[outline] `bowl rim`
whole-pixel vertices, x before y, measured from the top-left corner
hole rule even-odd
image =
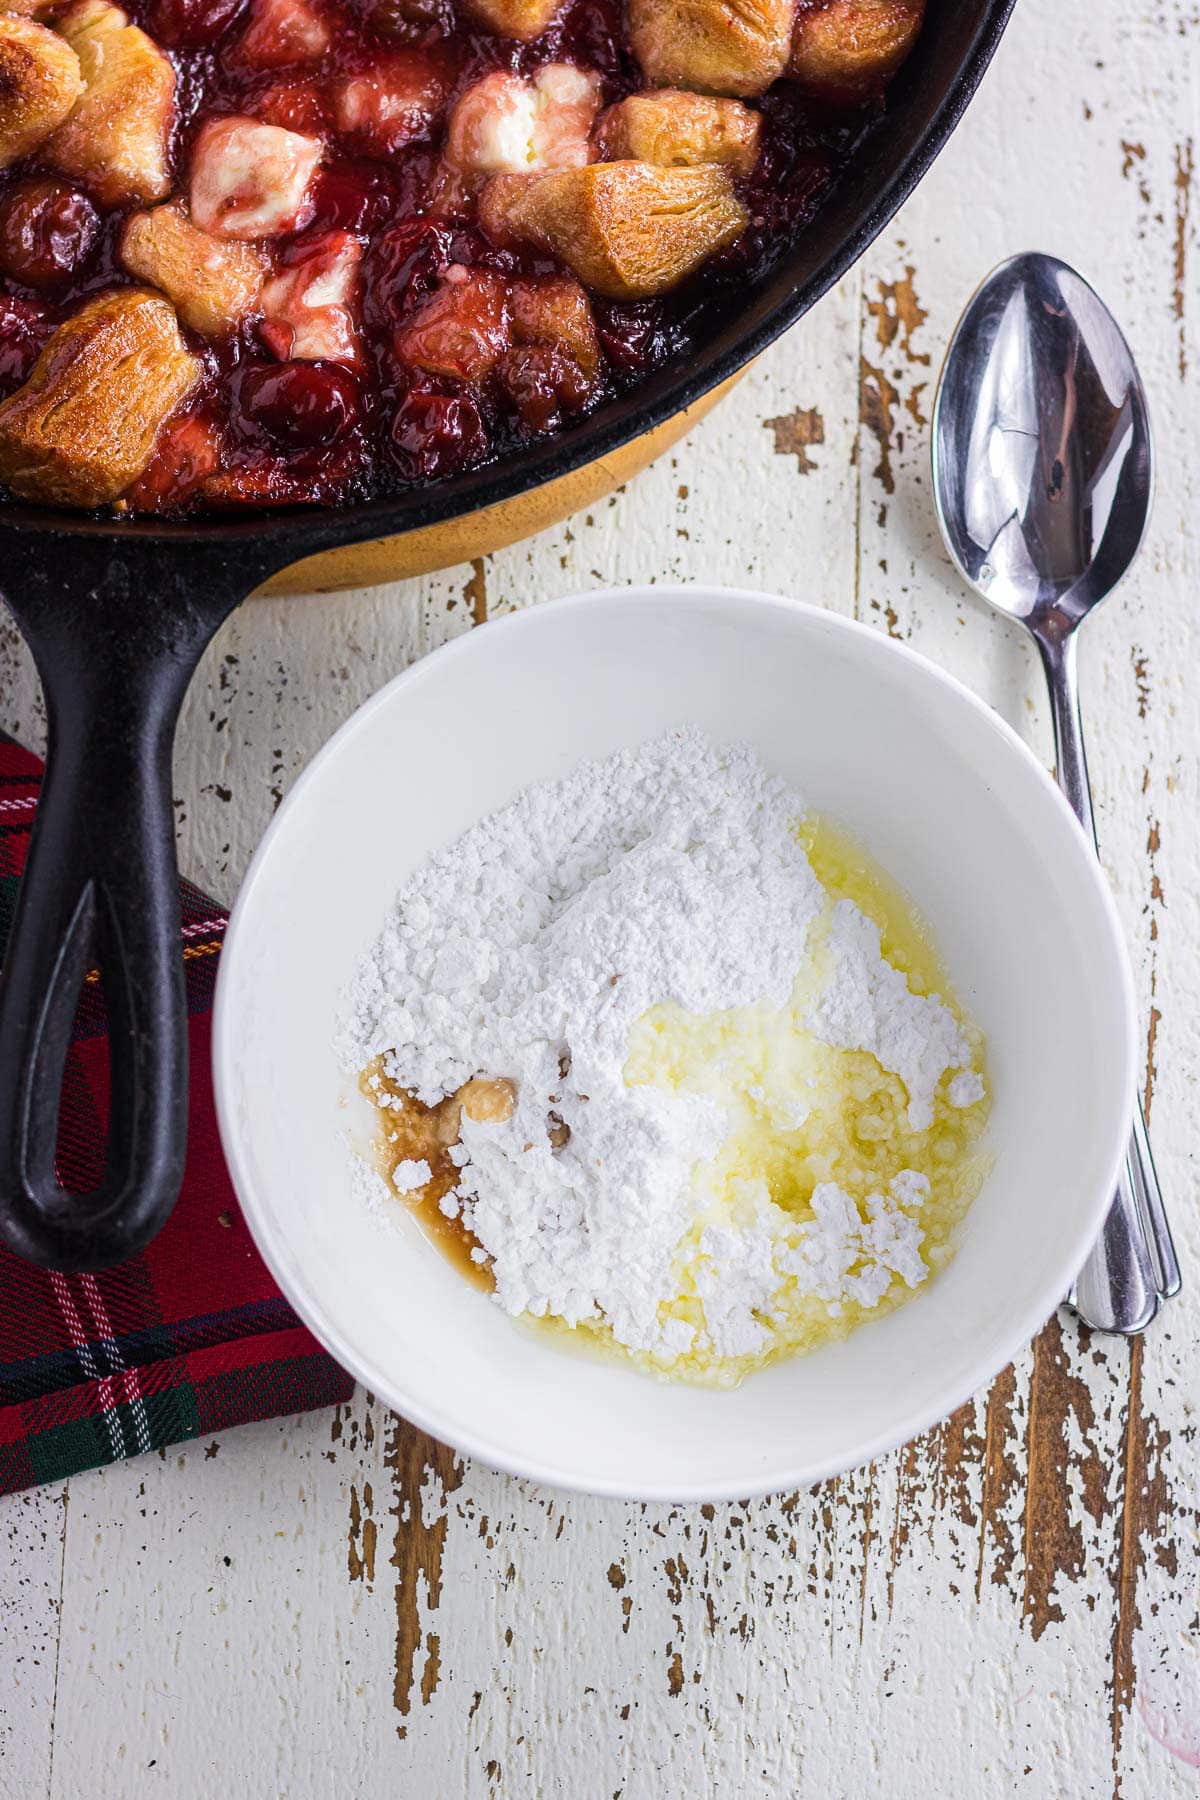
[[[817,1484],[889,1453],[947,1418],[993,1380],[1034,1336],[1065,1297],[1099,1234],[1125,1151],[1136,1090],[1136,999],[1131,962],[1112,889],[1070,806],[1046,769],[1009,723],[963,682],[913,647],[884,636],[869,624],[804,601],[749,589],[679,583],[649,586],[612,587],[568,595],[492,619],[430,652],[393,677],[351,714],[310,760],[278,808],[251,859],[230,914],[214,995],[212,1038],[213,1083],[221,1143],[243,1216],[259,1253],[300,1319],[342,1367],[416,1428],[490,1468],[556,1489],[614,1500],[683,1503],[745,1500]],[[1061,1279],[1040,1281],[1032,1299],[1015,1314],[997,1352],[975,1356],[966,1374],[940,1401],[912,1407],[887,1428],[859,1444],[853,1454],[800,1463],[785,1458],[758,1474],[696,1483],[644,1484],[581,1476],[539,1459],[523,1458],[490,1441],[485,1431],[447,1430],[435,1407],[405,1391],[403,1381],[364,1358],[324,1314],[292,1252],[286,1232],[274,1226],[242,1152],[233,1070],[230,991],[250,910],[277,835],[304,800],[309,787],[347,739],[438,662],[477,654],[487,634],[527,632],[544,615],[606,605],[666,604],[673,609],[693,606],[701,598],[733,611],[795,614],[832,637],[856,642],[874,656],[903,659],[966,706],[1034,775],[1069,828],[1063,843],[1074,844],[1077,865],[1094,884],[1107,925],[1125,1021],[1121,1108],[1114,1111],[1106,1177],[1077,1233],[1076,1253]]]

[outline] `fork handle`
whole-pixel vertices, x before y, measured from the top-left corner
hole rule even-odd
[[[1132,1138],[1102,1230],[1067,1298],[1081,1319],[1093,1330],[1134,1336],[1144,1331],[1159,1311],[1161,1299],[1150,1242],[1140,1205]]]
[[[1135,1104],[1131,1142],[1131,1158],[1139,1183],[1139,1196],[1155,1262],[1156,1282],[1161,1299],[1170,1299],[1178,1294],[1182,1285],[1181,1272],[1171,1234],[1140,1100]]]
[[[1177,1294],[1182,1281],[1139,1101],[1135,1103],[1128,1151],[1104,1228],[1069,1297],[1083,1321],[1093,1329],[1130,1335],[1143,1331],[1157,1313],[1160,1302]],[[1051,694],[1058,782],[1089,837],[1098,849],[1078,694],[1076,643],[1072,623],[1056,613],[1045,631],[1035,634]]]

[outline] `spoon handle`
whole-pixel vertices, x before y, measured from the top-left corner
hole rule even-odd
[[[1135,1102],[1129,1147],[1102,1235],[1081,1271],[1070,1298],[1081,1318],[1093,1329],[1128,1334],[1142,1332],[1155,1315],[1161,1302],[1179,1292],[1181,1278],[1140,1104]],[[1051,696],[1059,784],[1094,844],[1096,835],[1078,694],[1076,642],[1069,629],[1061,635],[1036,635]]]
[[[1055,744],[1057,781],[1098,853],[1098,844],[1083,733],[1078,686],[1076,637],[1069,629],[1062,637],[1036,636],[1049,686]]]

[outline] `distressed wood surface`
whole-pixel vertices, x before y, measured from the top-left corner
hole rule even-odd
[[[1148,547],[1117,602],[1088,628],[1082,662],[1102,850],[1134,956],[1145,1029],[1145,1100],[1190,1286],[1143,1345],[1088,1339],[1065,1314],[960,1414],[894,1456],[814,1490],[740,1506],[644,1507],[567,1498],[459,1461],[360,1394],[345,1411],[259,1426],[7,1501],[0,1788],[5,1797],[413,1796],[611,1795],[636,1800],[691,1795],[1184,1797],[1200,1783],[1200,1548],[1195,1467],[1200,1318],[1195,1141],[1200,1088],[1200,878],[1198,830],[1196,223],[1193,198],[1200,22],[1195,0],[1021,0],[1012,30],[964,126],[918,194],[860,265],[675,454],[588,515],[482,563],[387,589],[249,604],[222,632],[190,696],[176,759],[181,857],[187,871],[228,900],[274,807],[314,750],[387,676],[491,614],[597,584],[701,577],[809,597],[916,645],[966,680],[1048,758],[1048,724],[1038,672],[1021,641],[965,598],[939,550],[927,484],[928,417],[939,358],[960,306],[988,266],[1019,248],[1052,248],[1093,277],[1124,320],[1148,381],[1162,454],[1158,502]],[[0,631],[2,722],[36,741],[41,719],[35,681],[12,632]]]

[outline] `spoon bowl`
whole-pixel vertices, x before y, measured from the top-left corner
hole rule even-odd
[[[985,601],[1038,632],[1076,624],[1117,585],[1135,558],[1146,530],[1153,494],[1152,438],[1144,388],[1124,335],[1096,293],[1077,272],[1052,256],[1027,252],[1001,265],[981,286],[964,313],[948,350],[933,422],[934,494],[946,546],[965,577]]]

